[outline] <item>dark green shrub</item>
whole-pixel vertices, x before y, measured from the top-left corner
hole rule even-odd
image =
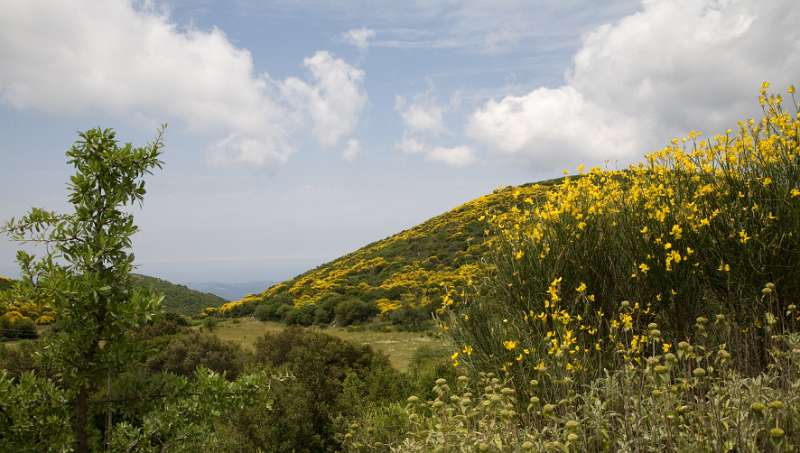
[[[287,324],[294,325],[310,326],[314,323],[316,306],[308,304],[303,306],[294,308],[290,311],[287,312],[284,320]]]
[[[23,317],[12,322],[8,320],[2,320],[2,328],[0,328],[0,337],[12,339],[30,339],[37,338],[38,335],[34,321],[27,317]]]
[[[245,407],[230,419],[230,425],[244,440],[243,444],[248,446],[244,451],[293,452],[315,452],[335,450],[333,442],[325,424],[319,426],[316,406],[317,402],[314,390],[301,382],[293,379],[275,381],[270,385],[274,400],[271,409],[253,406]]]
[[[425,330],[431,328],[433,324],[432,319],[433,308],[426,306],[418,307],[404,306],[388,313],[387,317],[390,322],[402,330],[416,331]]]
[[[255,318],[262,322],[280,320],[281,317],[278,313],[278,309],[280,305],[273,303],[261,303],[255,308],[254,315]]]
[[[355,323],[365,322],[378,313],[378,309],[375,305],[356,299],[348,299],[339,303],[334,310],[335,314],[335,320],[338,325],[345,326]]]
[[[286,430],[288,434],[280,434],[281,429],[271,427],[267,429],[272,440],[281,445],[280,451],[309,451],[331,450],[337,448],[331,421],[337,414],[353,410],[352,398],[348,400],[347,407],[343,407],[341,398],[343,385],[348,376],[362,384],[376,399],[381,399],[382,392],[393,392],[394,378],[398,373],[391,369],[385,356],[375,353],[367,346],[356,346],[340,339],[311,330],[297,327],[289,327],[283,331],[261,337],[256,341],[254,358],[257,363],[272,368],[283,368],[295,376],[294,383],[280,387],[289,393],[282,396],[276,388],[277,412],[284,411],[293,420],[296,412],[302,414],[301,420],[292,423]],[[386,385],[388,389],[380,390],[380,385]]]
[[[243,353],[240,347],[234,343],[222,341],[214,335],[195,333],[175,337],[159,352],[149,357],[146,361],[147,366],[151,371],[172,373],[189,377],[193,375],[198,366],[202,366],[219,373],[225,373],[228,378],[235,379],[242,370],[244,359]]]
[[[191,324],[189,320],[186,316],[177,313],[171,312],[165,312],[163,316],[164,320],[173,322],[176,326],[187,327]]]
[[[333,295],[323,298],[319,303],[315,304],[314,320],[314,324],[319,325],[327,325],[334,321],[335,313],[335,308],[337,304],[344,300],[344,297],[338,294],[333,294]]]

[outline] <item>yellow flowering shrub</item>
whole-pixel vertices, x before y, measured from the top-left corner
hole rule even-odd
[[[491,259],[477,292],[450,304],[454,310],[450,330],[460,344],[475,348],[469,365],[488,371],[502,370],[525,379],[554,367],[575,377],[583,371],[601,370],[605,359],[644,346],[643,337],[633,334],[653,322],[676,339],[689,335],[696,318],[724,313],[737,327],[732,353],[751,354],[754,348],[759,351],[743,363],[758,369],[768,361],[763,345],[776,330],[797,316],[787,312],[800,290],[800,182],[800,123],[796,98],[787,112],[782,96],[768,94],[766,83],[760,93],[763,118],[738,122],[736,129],[705,138],[701,132],[691,132],[685,139],[677,139],[624,170],[594,168],[565,179],[536,198],[518,197],[509,209],[486,217]],[[772,282],[781,292],[774,297],[763,298],[764,282]],[[765,328],[771,318],[772,331]]]

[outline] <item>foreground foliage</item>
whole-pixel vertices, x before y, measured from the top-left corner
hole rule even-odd
[[[701,344],[682,343],[675,353],[656,353],[643,360],[634,359],[636,351],[628,350],[632,358],[585,386],[577,386],[567,373],[555,371],[547,382],[563,387],[562,399],[551,399],[553,393],[536,378],[525,384],[526,399],[522,402],[516,389],[520,385],[493,373],[483,373],[475,380],[461,375],[456,382],[438,379],[434,388],[435,397],[427,400],[412,395],[404,407],[388,407],[382,412],[368,414],[350,426],[344,437],[348,451],[391,451],[416,452],[439,451],[551,451],[555,452],[606,451],[729,451],[750,452],[765,451],[790,452],[800,447],[800,334],[774,337],[769,369],[756,377],[745,377],[737,373],[724,344],[712,348],[703,346],[706,336],[700,334]],[[400,430],[381,432],[389,422]]]

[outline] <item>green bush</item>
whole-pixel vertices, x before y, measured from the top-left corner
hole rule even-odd
[[[234,379],[239,375],[243,368],[244,360],[244,355],[240,347],[234,343],[226,342],[221,340],[215,336],[193,332],[189,334],[179,336],[171,339],[163,349],[147,358],[146,365],[153,372],[168,372],[188,377],[194,375],[196,369],[201,366],[219,373],[224,373],[227,378]]]
[[[270,302],[266,302],[260,304],[255,308],[254,313],[255,318],[262,322],[271,321],[278,321],[282,319],[282,316],[279,312],[279,308],[284,305]]]
[[[38,333],[34,321],[26,317],[13,320],[3,320],[0,326],[0,337],[11,339],[33,339],[38,337]]]
[[[394,325],[401,330],[414,331],[418,331],[427,330],[433,327],[432,314],[434,310],[431,306],[414,307],[405,305],[395,310],[389,312],[387,316],[388,320]]]
[[[286,313],[284,321],[288,324],[292,325],[311,326],[314,322],[316,309],[314,305],[310,304],[298,307],[295,307]]]
[[[391,368],[385,356],[376,353],[366,346],[357,346],[337,338],[314,331],[297,327],[289,327],[280,332],[267,334],[256,341],[254,359],[257,364],[274,369],[284,369],[296,378],[281,387],[285,392],[276,391],[276,412],[286,414],[288,420],[301,419],[290,423],[284,428],[268,427],[263,435],[269,437],[274,445],[281,445],[281,451],[308,451],[335,450],[337,446],[332,419],[336,416],[358,410],[358,397],[353,397],[352,390],[347,398],[342,396],[346,381],[352,383],[358,380],[358,394],[364,403],[370,399],[381,400],[402,393],[402,384],[398,373]]]
[[[337,304],[334,311],[336,323],[341,326],[347,326],[351,324],[364,322],[378,314],[378,308],[373,304],[356,299],[347,299]]]

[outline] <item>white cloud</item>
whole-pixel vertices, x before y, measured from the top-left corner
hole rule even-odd
[[[395,101],[395,110],[400,114],[405,128],[401,141],[395,144],[395,148],[407,154],[417,154],[424,155],[427,160],[442,163],[456,167],[462,167],[473,163],[477,160],[474,151],[466,146],[445,147],[429,144],[433,140],[437,140],[442,134],[449,133],[444,123],[444,115],[447,109],[435,100],[430,91],[416,97],[410,103],[405,97],[397,95]]]
[[[438,103],[428,95],[423,96],[410,103],[402,96],[396,96],[395,108],[401,116],[408,130],[415,132],[423,132],[437,134],[445,132],[446,130],[443,119],[445,108]]]
[[[282,91],[291,104],[299,111],[307,109],[314,124],[314,135],[323,146],[334,146],[343,138],[352,132],[367,101],[367,96],[362,86],[364,75],[363,71],[356,69],[340,59],[335,58],[327,52],[321,51],[303,61],[313,76],[316,83],[310,84],[291,77],[281,84]]]
[[[86,0],[70,1],[12,0],[4,3],[0,26],[0,101],[18,109],[37,110],[55,114],[108,113],[127,118],[138,117],[155,122],[176,121],[209,138],[212,159],[217,162],[238,162],[260,165],[286,161],[295,148],[293,144],[305,117],[311,117],[315,136],[323,146],[332,146],[352,132],[366,101],[362,72],[324,51],[304,60],[312,79],[308,82],[295,78],[282,81],[272,79],[268,74],[255,74],[252,56],[248,50],[236,47],[221,30],[182,29],[170,21],[169,17],[146,6],[138,9],[123,0],[97,2]]]
[[[477,161],[473,150],[466,146],[458,146],[456,147],[435,147],[431,149],[427,155],[427,158],[432,161],[441,162],[454,167],[461,167],[469,165]]]
[[[374,30],[366,28],[350,29],[342,35],[345,41],[361,50],[366,50],[369,46],[371,40],[375,38],[376,34]]]
[[[428,148],[428,146],[413,136],[406,133],[403,136],[402,140],[395,145],[395,148],[405,153],[412,154],[420,154],[426,152]]]
[[[360,155],[361,151],[361,146],[358,140],[354,139],[349,139],[346,146],[344,152],[343,150],[342,157],[346,160],[352,162]]]
[[[585,37],[562,87],[537,89],[521,96],[508,96],[488,102],[472,114],[467,129],[468,135],[488,148],[528,160],[545,169],[579,160],[595,163],[610,159],[630,160],[665,143],[671,137],[685,134],[689,129],[700,129],[710,133],[734,126],[737,119],[757,113],[756,91],[761,81],[768,80],[783,88],[800,72],[800,12],[794,0],[763,2],[753,0],[644,0],[641,11],[625,17],[618,22],[597,27]]]

